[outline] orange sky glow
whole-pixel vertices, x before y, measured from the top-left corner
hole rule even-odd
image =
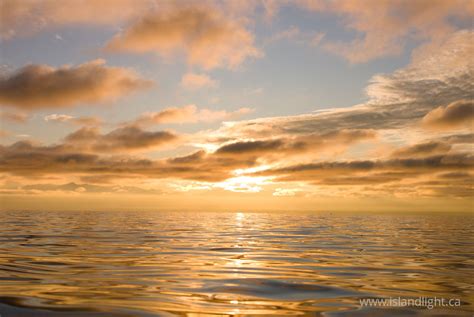
[[[374,1],[365,9],[356,1],[160,1],[156,0],[84,1],[25,1],[3,0],[0,5],[0,210],[151,210],[312,211],[472,211],[473,196],[474,44],[472,25],[474,6],[472,1],[394,1]]]

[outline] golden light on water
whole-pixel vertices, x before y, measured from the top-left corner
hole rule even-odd
[[[375,293],[379,296],[405,296],[406,292],[421,292],[428,296],[449,297],[451,293],[464,294],[469,288],[469,272],[456,270],[459,265],[468,265],[471,253],[472,217],[440,215],[361,215],[253,213],[198,213],[62,212],[35,213],[27,215],[19,213],[4,213],[1,222],[4,228],[2,239],[10,239],[1,246],[1,273],[4,278],[0,286],[2,294],[22,294],[23,298],[48,298],[33,303],[17,298],[15,305],[29,309],[54,309],[63,305],[109,309],[112,315],[128,307],[146,312],[230,314],[238,311],[242,314],[290,314],[323,310],[358,310],[358,298]],[[26,224],[29,230],[21,233],[17,230]],[[469,304],[471,296],[462,296]],[[462,309],[472,308],[470,304]]]

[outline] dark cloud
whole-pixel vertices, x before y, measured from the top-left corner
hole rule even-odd
[[[382,177],[386,179],[400,179],[408,178],[422,174],[429,174],[441,172],[456,171],[463,171],[474,167],[474,157],[466,153],[452,154],[430,156],[421,158],[402,158],[383,160],[341,161],[322,162],[305,164],[299,164],[285,167],[269,169],[258,173],[260,175],[271,175],[278,176],[281,181],[305,181],[326,184],[324,179],[339,178],[342,174],[344,179],[359,180],[363,184],[366,179],[373,181],[374,177]]]
[[[449,143],[450,144],[467,144],[474,143],[474,134],[472,133],[467,133],[465,134],[455,134],[447,136],[440,138],[440,141]]]
[[[441,142],[432,141],[418,144],[398,149],[391,155],[394,157],[420,157],[446,153],[451,149],[451,145]]]
[[[219,148],[216,152],[218,154],[243,155],[250,153],[253,154],[261,154],[261,153],[278,151],[286,149],[285,146],[285,142],[280,139],[278,140],[270,140],[250,141],[246,141],[233,143],[225,145]]]
[[[140,151],[154,149],[178,141],[179,137],[175,134],[171,132],[165,131],[149,132],[134,126],[125,126],[111,131],[105,134],[101,134],[99,129],[95,127],[84,127],[70,134],[65,137],[63,147],[77,150],[78,151],[103,153],[116,152],[122,152],[126,154],[131,151]]]
[[[237,159],[229,157],[222,158],[200,152],[195,153],[188,156],[171,159],[155,160],[126,156],[119,156],[101,155],[92,153],[86,154],[81,151],[76,151],[72,148],[63,144],[52,146],[46,146],[36,145],[27,141],[21,141],[8,146],[0,146],[0,172],[36,179],[38,175],[63,174],[72,174],[87,177],[107,176],[109,180],[116,178],[132,178],[136,177],[185,179],[214,182],[219,181],[232,177],[232,171],[236,169],[256,166],[256,159]],[[73,137],[78,139],[95,135],[95,132],[82,132]]]
[[[424,116],[423,120],[423,124],[428,127],[441,129],[452,128],[458,127],[466,124],[472,128],[472,124],[474,119],[474,102],[471,100],[459,100],[448,105],[444,107],[442,106],[432,110]]]
[[[113,100],[119,97],[150,86],[151,82],[143,79],[130,69],[117,67],[107,67],[104,60],[96,60],[74,67],[66,66],[55,68],[44,65],[32,65],[26,66],[11,74],[4,75],[0,80],[0,104],[28,110],[47,108],[69,107],[82,103],[99,103]]]
[[[251,141],[240,141],[226,144],[217,149],[215,155],[232,155],[236,156],[253,155],[263,156],[268,155],[274,156],[283,155],[299,154],[311,151],[322,151],[329,148],[334,149],[339,149],[363,140],[371,139],[375,138],[376,134],[374,130],[343,130],[322,134],[316,134],[316,133],[289,138],[267,139]]]

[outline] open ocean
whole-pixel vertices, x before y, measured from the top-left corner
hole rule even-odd
[[[45,212],[0,212],[0,317],[21,316],[160,316],[251,315],[370,316],[472,316],[474,311],[474,214],[431,213],[405,214],[298,213],[128,212]],[[421,296],[431,298],[460,299],[458,307],[361,307],[360,300],[370,298],[416,298]]]

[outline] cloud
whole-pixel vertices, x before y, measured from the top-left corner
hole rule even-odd
[[[44,118],[45,121],[50,122],[48,121],[59,122],[64,122],[71,121],[74,117],[69,115],[61,114],[53,114],[49,115],[46,115]]]
[[[415,3],[404,1],[375,1],[367,5],[361,5],[359,1],[353,0],[343,0],[345,1],[327,2],[316,9],[332,12],[343,17],[348,28],[360,32],[352,42],[332,42],[325,45],[326,49],[345,58],[352,63],[366,62],[373,59],[387,56],[400,55],[408,39],[413,38],[420,41],[426,41],[437,42],[449,36],[456,28],[456,24],[451,22],[455,19],[467,22],[471,20],[474,15],[474,6],[470,0],[438,1],[422,0]]]
[[[376,135],[373,130],[342,130],[324,134],[318,134],[314,133],[306,135],[290,138],[283,138],[245,141],[232,142],[219,147],[214,153],[218,155],[229,155],[237,157],[257,155],[258,157],[273,156],[279,157],[305,153],[311,151],[317,151],[320,153],[327,149],[340,149],[363,140],[373,139]]]
[[[120,51],[136,53],[146,53],[150,52],[158,54],[166,58],[178,53],[184,55],[189,65],[195,65],[207,70],[220,67],[234,69],[244,62],[247,58],[256,58],[262,56],[261,51],[254,46],[254,36],[237,22],[225,16],[219,11],[209,6],[191,6],[182,4],[174,6],[167,10],[159,10],[146,15],[119,34],[106,45],[107,51]]]
[[[43,145],[25,141],[0,146],[0,170],[4,175],[32,179],[42,176],[69,178],[82,181],[70,187],[77,191],[89,192],[86,185],[90,182],[112,185],[120,179],[134,179],[206,182],[205,186],[195,187],[241,191],[260,191],[263,187],[274,186],[273,190],[261,194],[285,195],[293,193],[282,189],[305,187],[305,192],[336,193],[345,196],[413,195],[417,197],[442,196],[468,197],[472,190],[467,180],[472,174],[474,160],[470,148],[474,139],[472,134],[465,130],[423,129],[423,118],[436,113],[443,114],[435,117],[452,120],[461,116],[449,114],[472,98],[473,74],[470,59],[472,32],[462,31],[454,34],[431,50],[420,51],[415,54],[410,65],[391,74],[381,74],[374,77],[367,90],[369,99],[366,103],[343,109],[331,109],[305,114],[228,122],[251,110],[243,108],[233,112],[199,108],[194,105],[168,108],[144,114],[109,131],[103,132],[97,127],[84,127],[68,135],[59,144]],[[219,129],[202,131],[186,136],[186,146],[196,147],[183,156],[167,157],[161,152],[159,160],[144,153],[184,144],[180,136],[168,131],[145,131],[144,127],[159,124],[207,122],[226,120]],[[72,122],[76,118],[68,115],[54,114],[48,117],[49,121]],[[181,153],[185,148],[180,146],[173,153]]]
[[[292,26],[282,31],[276,33],[266,40],[266,44],[269,44],[283,40],[288,40],[293,39],[297,37],[301,34],[301,30],[297,27],[296,26]]]
[[[411,128],[419,123],[426,114],[437,107],[464,100],[471,100],[474,89],[474,74],[471,70],[473,66],[471,57],[474,47],[472,40],[473,32],[461,31],[454,34],[433,52],[427,52],[423,55],[416,56],[410,65],[391,74],[377,75],[372,78],[367,90],[369,98],[367,103],[346,108],[328,109],[318,112],[300,115],[257,119],[244,121],[226,123],[218,130],[208,134],[209,139],[225,140],[288,137],[313,133],[317,131],[321,134],[347,129],[397,130]]]
[[[310,40],[311,46],[319,46],[321,42],[324,38],[326,35],[325,33],[321,32],[316,32],[312,37],[311,42]]]
[[[446,142],[452,144],[467,144],[474,143],[474,134],[472,133],[467,133],[465,134],[456,134],[443,137],[439,140],[442,142]]]
[[[394,157],[420,157],[433,155],[438,154],[445,154],[451,149],[451,145],[441,142],[431,141],[429,142],[417,144],[402,148],[396,150],[392,155]]]
[[[64,123],[66,122],[71,123],[82,126],[86,125],[88,126],[92,126],[101,125],[103,121],[99,118],[91,116],[87,116],[77,117],[72,116],[63,114],[52,114],[44,116],[44,120],[48,122]]]
[[[200,151],[187,156],[161,160],[155,160],[125,156],[100,155],[100,153],[87,153],[80,145],[80,141],[99,135],[96,131],[82,129],[72,135],[64,144],[48,146],[44,146],[25,141],[17,142],[8,146],[0,145],[0,172],[36,179],[40,175],[78,175],[82,177],[91,176],[106,175],[109,179],[118,178],[140,177],[152,179],[168,178],[196,180],[200,181],[213,182],[221,181],[231,177],[233,170],[255,166],[255,160],[247,160],[217,157]],[[100,136],[99,141],[87,146],[88,149],[104,151],[108,154],[118,149],[127,150],[137,148],[134,144],[134,137],[115,138],[127,132],[122,131]],[[149,135],[146,141],[141,142],[142,146],[148,147],[153,137]],[[71,142],[75,143],[76,147],[72,146]],[[107,140],[106,144],[100,142]]]
[[[139,187],[133,186],[113,185],[107,186],[90,184],[84,183],[79,183],[71,182],[64,184],[56,184],[42,183],[22,186],[21,191],[37,193],[40,192],[49,192],[53,191],[56,192],[95,193],[110,193],[133,194],[154,194],[154,195],[163,193],[158,189],[146,189]]]
[[[169,144],[178,140],[178,136],[172,132],[164,131],[150,132],[141,130],[140,128],[133,126],[126,126],[111,131],[105,134],[101,134],[99,129],[95,127],[84,127],[70,134],[65,137],[63,147],[83,152],[96,152],[100,153],[121,152],[126,153],[136,151],[143,151],[155,149]]]
[[[37,32],[43,29],[64,25],[111,25],[127,21],[132,20],[147,10],[151,5],[153,1],[145,0],[103,0],[99,1],[91,0],[71,0],[64,4],[59,3],[55,0],[28,0],[24,1],[8,0],[2,0],[2,23],[0,23],[0,37],[7,39],[15,36],[26,35]]]
[[[375,182],[386,182],[399,181],[411,178],[415,178],[423,174],[431,174],[441,172],[454,172],[465,171],[474,167],[474,157],[468,153],[459,153],[457,154],[450,154],[429,156],[420,158],[418,157],[400,158],[385,160],[366,160],[344,161],[329,161],[305,164],[300,164],[277,168],[269,169],[255,174],[259,176],[264,175],[277,176],[280,181],[305,181],[320,184],[334,185],[343,183],[348,184],[350,179],[350,184],[354,185],[369,184]],[[335,180],[341,180],[344,182],[338,182]]]
[[[130,69],[125,68],[105,66],[105,60],[95,60],[74,67],[64,66],[56,68],[44,65],[30,65],[22,68],[13,73],[5,75],[0,80],[0,104],[11,106],[26,110],[69,107],[82,103],[98,103],[110,101],[122,96],[138,90],[150,87],[151,82],[143,79]]]
[[[245,114],[251,113],[253,110],[249,108],[241,108],[235,111],[230,112],[223,110],[198,109],[194,104],[181,107],[172,107],[166,108],[158,112],[148,112],[143,114],[136,119],[126,124],[141,126],[146,126],[158,124],[186,123],[207,122],[219,121],[233,119]]]
[[[414,56],[412,63],[408,66],[388,75],[377,75],[372,78],[370,84],[366,89],[372,103],[395,104],[414,102],[421,103],[423,111],[432,109],[437,106],[464,99],[472,99],[474,88],[474,75],[472,71],[474,64],[472,57],[474,50],[474,44],[472,40],[474,32],[464,30],[455,33],[437,46]]]
[[[471,100],[460,100],[450,104],[446,106],[441,106],[432,110],[427,114],[423,117],[422,122],[425,126],[430,128],[445,129],[453,128],[461,126],[467,126],[471,128],[473,123],[474,117],[474,102]]]
[[[0,112],[0,120],[3,120],[15,123],[26,123],[29,117],[26,113],[12,112]]]
[[[0,138],[2,138],[7,137],[11,135],[11,132],[3,129],[0,129]]]
[[[184,88],[190,90],[195,90],[203,88],[209,88],[207,87],[214,88],[218,86],[218,82],[212,79],[207,75],[203,74],[201,74],[191,73],[187,73],[182,77],[180,85]]]
[[[350,35],[354,34],[350,40],[334,41],[327,39],[322,47],[329,52],[339,55],[352,63],[362,63],[379,58],[398,55],[402,53],[406,44],[415,41],[423,44],[420,49],[424,49],[443,41],[453,32],[459,29],[464,24],[469,25],[474,15],[474,6],[471,0],[455,0],[451,1],[435,0],[419,0],[415,3],[408,1],[392,1],[388,0],[374,1],[361,5],[359,0],[341,0],[337,1],[315,0],[305,0],[281,1],[266,0],[262,5],[265,10],[266,17],[274,17],[281,7],[297,7],[312,12],[320,12],[326,14],[331,14],[349,31]],[[316,44],[320,42],[320,38],[316,36]]]

